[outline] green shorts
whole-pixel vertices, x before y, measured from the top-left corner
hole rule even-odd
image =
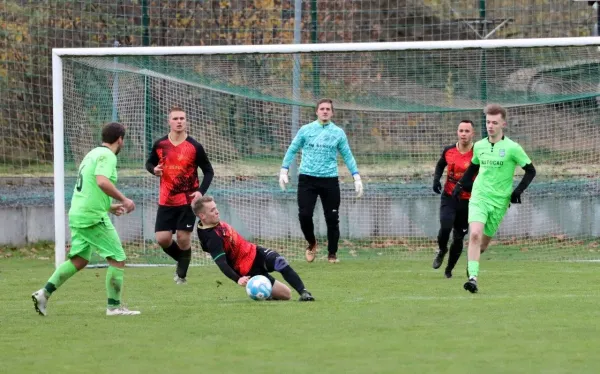
[[[484,224],[484,236],[493,237],[498,229],[505,215],[508,205],[502,207],[498,207],[484,201],[478,200],[479,201],[470,200],[469,204],[468,219],[469,224],[473,222],[480,222]]]
[[[102,222],[90,227],[81,228],[75,227],[70,227],[71,233],[71,247],[68,257],[78,256],[90,261],[93,249],[103,258],[111,258],[116,261],[122,261],[126,260],[126,256],[117,232],[110,219],[106,219]]]

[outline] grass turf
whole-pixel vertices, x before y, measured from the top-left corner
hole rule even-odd
[[[429,261],[348,260],[338,264],[297,262],[292,263],[318,301],[313,303],[285,302],[255,302],[246,297],[244,290],[223,277],[215,266],[191,268],[187,286],[176,286],[172,280],[173,268],[127,268],[125,276],[125,302],[133,309],[140,309],[143,315],[128,317],[105,317],[104,269],[87,269],[71,279],[51,297],[47,318],[35,314],[29,295],[44,284],[53,270],[51,261],[11,258],[0,260],[0,366],[3,372],[115,373],[216,372],[306,373],[390,373],[431,372],[456,373],[596,373],[600,371],[600,358],[596,353],[600,338],[595,325],[598,315],[597,263],[483,261],[480,277],[480,294],[472,295],[461,289],[465,279],[463,257],[452,279],[444,279],[442,270],[432,271]]]

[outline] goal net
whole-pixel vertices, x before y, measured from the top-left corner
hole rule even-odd
[[[86,153],[100,143],[100,127],[113,119],[127,126],[124,150],[119,155],[119,188],[136,202],[136,212],[114,219],[131,264],[172,264],[153,239],[159,179],[145,171],[144,165],[153,142],[168,133],[167,110],[176,103],[187,111],[189,135],[203,144],[216,173],[208,193],[216,198],[222,219],[233,225],[247,239],[285,254],[292,260],[302,258],[306,245],[297,220],[296,177],[291,176],[291,188],[283,193],[278,187],[278,174],[285,151],[299,127],[316,119],[314,104],[322,96],[334,99],[334,122],[345,130],[365,185],[365,196],[356,200],[351,177],[340,159],[342,199],[340,210],[340,255],[343,259],[385,256],[398,259],[429,259],[437,246],[440,198],[431,190],[433,170],[444,146],[456,143],[456,127],[463,118],[475,122],[477,140],[485,134],[483,107],[488,103],[499,103],[508,109],[506,135],[521,144],[537,167],[537,177],[523,196],[523,204],[511,206],[489,250],[490,256],[532,260],[600,260],[600,104],[600,41],[596,38],[557,39],[259,46],[72,49],[54,50],[54,87],[57,261],[69,247],[68,211],[78,165]],[[326,227],[319,202],[313,216],[322,256],[326,256]],[[208,263],[194,232],[192,245],[194,265]],[[515,178],[515,186],[524,172],[518,168]]]

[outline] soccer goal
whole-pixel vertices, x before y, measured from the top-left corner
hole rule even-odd
[[[536,260],[600,260],[600,38],[562,38],[550,39],[291,45],[53,49],[53,63],[56,262],[62,262],[69,247],[67,213],[78,166],[85,153],[100,143],[100,126],[114,119],[127,125],[126,146],[119,156],[119,187],[137,203],[136,212],[114,219],[131,264],[148,265],[171,264],[153,239],[159,180],[145,171],[144,165],[152,143],[168,132],[167,109],[176,103],[187,111],[189,134],[203,144],[214,167],[216,176],[208,192],[215,197],[222,217],[252,241],[277,250],[293,259],[302,258],[305,244],[297,219],[296,176],[291,176],[291,190],[280,191],[277,176],[285,152],[298,127],[315,119],[314,104],[321,96],[334,99],[334,122],[346,131],[366,187],[362,199],[354,198],[353,182],[341,160],[340,255],[342,259],[385,256],[396,259],[429,259],[437,245],[439,198],[431,189],[434,166],[444,146],[456,143],[456,127],[462,118],[475,121],[478,139],[486,134],[482,109],[490,101],[508,108],[506,135],[522,144],[539,172],[523,198],[523,204],[511,206],[490,249],[490,257]],[[326,256],[326,228],[319,202],[314,217],[322,255]],[[208,263],[194,234],[193,264]]]

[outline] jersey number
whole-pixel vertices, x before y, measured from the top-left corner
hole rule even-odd
[[[83,168],[82,166],[79,170],[78,176],[76,184],[76,190],[79,192],[81,192],[83,184],[83,179],[82,172]]]

